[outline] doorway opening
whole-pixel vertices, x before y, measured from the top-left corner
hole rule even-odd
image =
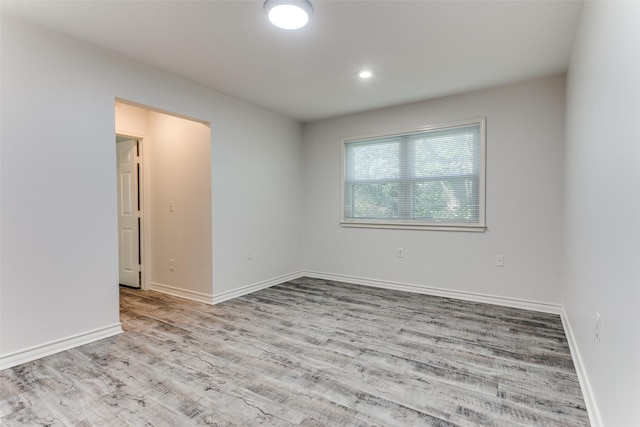
[[[135,138],[129,136],[116,134],[117,172],[118,218],[119,285],[135,288],[141,288],[143,281],[142,275],[143,271],[143,241],[142,237],[143,229],[142,204],[141,200],[142,186],[141,174],[142,160],[141,139]]]
[[[115,99],[115,129],[118,164],[118,196],[120,257],[120,283],[131,287],[157,291],[204,302],[211,302],[213,293],[212,272],[212,205],[211,182],[211,130],[209,122],[199,120],[120,99]]]

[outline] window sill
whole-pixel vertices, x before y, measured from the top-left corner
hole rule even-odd
[[[483,232],[487,229],[486,225],[471,225],[449,224],[444,224],[440,225],[436,224],[400,223],[388,223],[376,221],[375,222],[351,221],[341,221],[340,225],[343,227],[352,228],[367,228],[390,229],[426,230],[437,231],[448,231],[471,232]]]

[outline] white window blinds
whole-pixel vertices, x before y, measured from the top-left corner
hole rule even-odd
[[[348,139],[344,141],[343,224],[360,224],[469,227],[484,227],[484,119],[455,125],[435,126],[422,130],[363,139]]]

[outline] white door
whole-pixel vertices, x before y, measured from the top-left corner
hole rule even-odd
[[[138,145],[137,141],[129,139],[116,143],[117,153],[118,214],[119,266],[119,284],[139,288],[140,284],[139,200],[138,194],[139,190],[138,183]]]

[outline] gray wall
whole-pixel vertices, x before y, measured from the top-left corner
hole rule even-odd
[[[301,228],[301,126],[291,119],[120,58],[4,14],[2,16],[2,49],[1,243],[0,356],[119,324],[114,102],[117,97],[211,123],[211,186],[212,198],[213,282],[209,285],[214,295],[298,271],[302,262],[301,238],[296,231]],[[253,261],[246,260],[246,248],[253,248]]]
[[[607,426],[640,426],[638,407],[640,400],[640,43],[640,2],[585,2],[568,74],[565,174],[563,276],[563,302],[579,351],[578,362],[583,365],[603,422]],[[595,336],[595,312],[601,313],[602,325],[601,343],[596,343]]]
[[[305,270],[451,290],[560,304],[560,247],[565,88],[563,75],[429,101],[309,123],[304,126],[305,202]],[[483,116],[487,118],[487,155],[486,214],[488,229],[485,233],[348,228],[340,227],[341,195],[341,138],[345,136],[415,128],[421,126]],[[496,254],[505,255],[505,268],[495,267]],[[404,248],[404,259],[397,258],[396,253],[398,247]]]

